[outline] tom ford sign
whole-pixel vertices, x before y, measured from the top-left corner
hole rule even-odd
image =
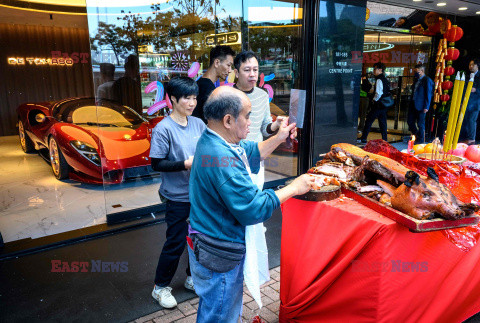
[[[388,50],[394,47],[394,45],[393,44],[385,43],[380,43],[376,42],[374,43],[364,43],[363,50],[364,54],[366,52],[376,52],[381,51]]]

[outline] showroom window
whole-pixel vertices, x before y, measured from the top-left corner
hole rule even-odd
[[[237,52],[246,49],[253,50],[259,57],[261,80],[257,85],[269,94],[272,117],[289,114],[291,102],[304,99],[304,92],[300,91],[303,18],[302,3],[294,1],[284,2],[267,0],[242,2],[230,0],[202,1],[169,0],[153,3],[141,0],[135,2],[89,0],[85,2],[40,1],[20,3],[16,6],[3,7],[0,16],[1,44],[0,74],[3,79],[0,83],[0,163],[3,176],[0,180],[1,192],[0,229],[4,242],[26,241],[60,234],[60,240],[107,229],[106,223],[121,221],[147,213],[155,217],[161,203],[157,192],[160,184],[159,174],[151,169],[149,155],[151,131],[170,111],[164,89],[169,79],[179,74],[197,79],[208,67],[210,49],[219,44],[228,44]],[[266,184],[297,175],[298,140],[278,148],[266,162]],[[232,72],[227,81],[236,81]]]

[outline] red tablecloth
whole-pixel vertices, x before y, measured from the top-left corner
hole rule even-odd
[[[282,229],[281,259],[280,322],[317,322],[321,321],[364,322],[460,322],[480,311],[480,248],[478,244],[468,252],[463,252],[438,232],[422,233],[411,233],[406,228],[352,200],[324,202],[320,203],[290,199],[282,205],[283,218]]]

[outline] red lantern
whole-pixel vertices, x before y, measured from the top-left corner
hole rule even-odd
[[[450,100],[450,96],[448,94],[444,94],[440,96],[440,100],[443,102],[446,102]]]
[[[440,22],[440,32],[441,34],[445,34],[451,27],[451,21],[449,19],[445,19]]]
[[[442,84],[442,89],[445,90],[449,90],[453,87],[453,83],[452,82],[448,80],[449,81],[444,81]]]
[[[441,17],[440,16],[438,13],[434,12],[430,12],[425,16],[424,20],[425,24],[429,27],[436,24],[436,23],[440,22]]]
[[[428,31],[434,34],[438,33],[440,30],[440,22],[436,22],[438,23],[431,25],[428,27]]]
[[[459,50],[455,48],[451,47],[447,49],[447,55],[446,53],[445,58],[448,62],[448,60],[454,60],[458,59],[458,58],[460,54]]]
[[[446,66],[448,67],[445,67],[444,73],[446,76],[450,76],[454,74],[455,73],[455,69],[451,66]]]
[[[454,25],[444,34],[446,39],[450,42],[455,42],[461,39],[463,35],[463,31],[462,28],[461,28],[456,25]]]

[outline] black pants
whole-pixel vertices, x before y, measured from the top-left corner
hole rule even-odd
[[[476,139],[477,127],[477,119],[479,114],[479,110],[476,111],[468,110],[468,108],[465,114],[462,126],[460,137],[461,140],[467,140],[471,141]]]
[[[374,102],[372,109],[368,112],[365,123],[365,126],[362,133],[361,140],[367,140],[368,135],[371,129],[371,127],[376,118],[378,120],[381,134],[384,141],[387,141],[387,110],[384,106],[377,102]]]
[[[415,108],[413,102],[410,105],[407,120],[408,127],[410,132],[416,136],[416,140],[415,143],[421,143],[425,142],[425,119],[426,113],[423,112],[423,110],[420,111]]]
[[[179,202],[167,200],[166,205],[166,212],[165,219],[167,224],[166,241],[161,252],[156,270],[155,285],[162,287],[168,286],[173,278],[178,266],[179,260],[186,246],[186,237],[188,234],[188,225],[187,220],[189,216],[190,208],[190,202]],[[186,270],[187,276],[191,276],[190,267],[188,263]]]
[[[359,123],[358,128],[359,130],[363,130],[365,126],[366,117],[369,105],[369,101],[370,101],[368,97],[360,97],[359,108]]]

